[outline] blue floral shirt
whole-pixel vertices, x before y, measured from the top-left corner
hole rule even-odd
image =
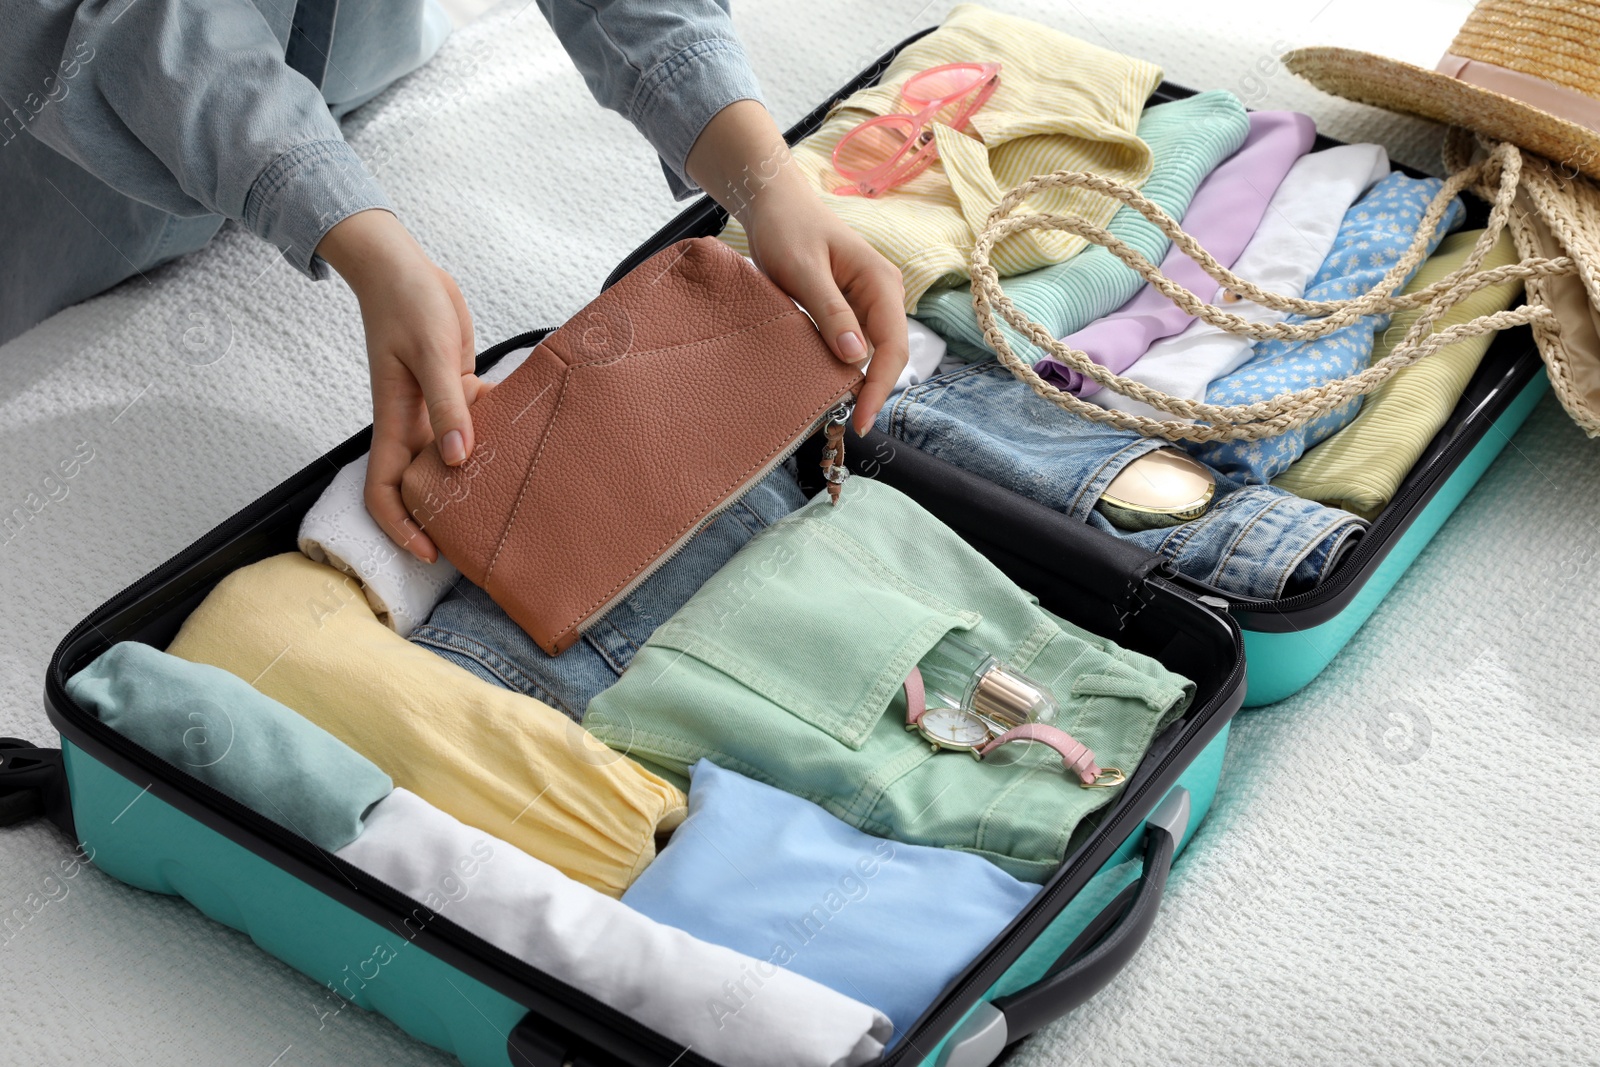
[[[1378,183],[1346,213],[1329,254],[1307,288],[1306,300],[1349,299],[1368,291],[1405,253],[1429,204],[1444,183],[1435,178],[1413,179],[1397,171]],[[1234,405],[1254,403],[1358,373],[1368,365],[1376,335],[1389,326],[1389,315],[1367,316],[1322,338],[1299,341],[1269,340],[1258,342],[1250,359],[1234,372],[1212,383],[1205,398],[1209,404]],[[1189,451],[1207,464],[1246,483],[1265,484],[1288,468],[1303,452],[1347,425],[1359,411],[1359,398],[1286,434],[1258,441],[1238,441],[1188,445]],[[1465,212],[1459,199],[1453,199],[1425,249],[1430,255],[1444,235],[1461,225]],[[1293,316],[1289,323],[1308,321],[1306,316]]]

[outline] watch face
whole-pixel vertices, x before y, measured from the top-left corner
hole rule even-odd
[[[976,716],[959,708],[928,708],[920,722],[920,726],[929,739],[943,746],[956,749],[972,749],[987,743],[991,736],[988,727]]]

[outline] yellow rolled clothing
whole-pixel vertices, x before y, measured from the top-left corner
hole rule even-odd
[[[686,798],[679,789],[593,738],[582,727],[540,701],[492,685],[395,633],[375,616],[356,580],[296,552],[265,559],[226,576],[189,617],[167,650],[171,655],[225,669],[334,735],[423,799],[469,825],[506,841],[596,890],[618,898],[655,856],[655,836],[676,827],[686,815]]]
[[[1163,73],[1157,65],[1098,47],[1032,21],[965,4],[954,8],[939,29],[902,49],[877,85],[856,92],[837,106],[819,129],[792,150],[792,162],[834,211],[902,271],[909,314],[928,288],[959,284],[969,278],[969,261],[976,234],[1006,191],[1033,176],[1064,169],[1089,171],[1138,188],[1152,172],[1152,151],[1137,135],[1138,118]],[[832,167],[832,150],[846,133],[871,116],[914,111],[901,98],[901,85],[918,72],[955,62],[999,62],[1002,67],[996,92],[971,118],[967,133],[934,123],[940,158],[919,176],[875,198],[834,193],[845,182]],[[991,260],[1002,277],[1067,260],[1087,246],[1085,239],[1067,233],[1031,230],[1009,236],[996,246]],[[1050,189],[1026,199],[1016,213],[1036,211],[1077,216],[1104,227],[1122,204],[1112,198],[1077,189]],[[722,235],[738,251],[749,253],[747,238],[735,220]]]
[[[1395,374],[1367,397],[1358,416],[1346,428],[1307,452],[1271,484],[1303,497],[1371,518],[1389,504],[1400,484],[1449,417],[1497,333],[1487,332],[1450,344]],[[1523,290],[1520,280],[1513,280],[1477,290],[1438,318],[1432,332],[1509,308]],[[1484,230],[1471,230],[1448,235],[1405,287],[1407,294],[1433,284],[1461,266]],[[1388,356],[1422,314],[1423,308],[1395,313],[1388,329],[1377,337],[1371,359],[1374,363]],[[1480,264],[1485,271],[1519,260],[1509,231],[1504,231]]]

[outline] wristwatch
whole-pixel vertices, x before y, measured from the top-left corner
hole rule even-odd
[[[980,761],[1004,745],[1016,742],[1045,744],[1059,753],[1067,771],[1077,777],[1082,788],[1111,787],[1122,783],[1126,777],[1120,769],[1099,767],[1091,750],[1059,728],[1043,723],[1027,722],[1007,728],[966,708],[943,705],[928,708],[926,702],[926,693],[920,669],[913,667],[904,684],[906,699],[906,729],[917,731],[936,750],[966,751]]]

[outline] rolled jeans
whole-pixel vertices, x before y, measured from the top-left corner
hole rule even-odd
[[[1094,507],[1113,479],[1133,460],[1168,443],[1076,416],[1039,397],[997,362],[989,360],[945,373],[904,391],[880,413],[876,427],[909,445],[1113,535],[1160,554],[1186,576],[1224,592],[1251,598],[1275,599],[1313,588],[1323,579],[1343,547],[1367,527],[1362,519],[1267,485],[1247,485],[1213,471],[1217,488],[1209,510],[1200,518],[1168,528],[1130,532],[1115,527]]]
[[[636,590],[583,633],[582,638],[556,657],[548,655],[480,588],[462,577],[410,638],[488,682],[538,699],[580,722],[591,698],[615,682],[648,638],[757,533],[804,504],[807,500],[791,472],[780,466],[717,517]]]

